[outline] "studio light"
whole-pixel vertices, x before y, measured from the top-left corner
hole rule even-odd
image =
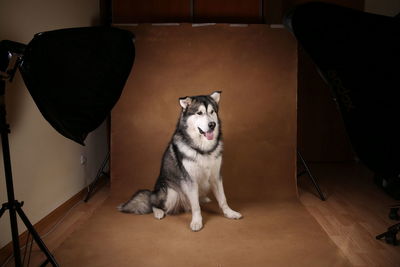
[[[9,211],[13,244],[13,250],[16,266],[21,266],[21,260],[17,220],[17,215],[19,215],[38,246],[43,251],[47,258],[43,264],[50,263],[54,266],[58,266],[56,260],[47,248],[21,208],[24,203],[15,200],[12,176],[8,136],[10,128],[6,120],[5,96],[6,90],[6,81],[12,81],[16,71],[20,70],[26,86],[44,118],[62,135],[82,145],[89,132],[94,130],[104,121],[119,98],[134,62],[135,52],[133,40],[134,36],[131,32],[111,27],[89,27],[83,28],[64,29],[36,34],[28,45],[6,40],[0,42],[0,125],[5,177],[6,181],[8,201],[1,206],[0,217],[7,210]]]
[[[397,123],[400,113],[399,97],[400,73],[400,19],[392,17],[371,14],[335,5],[315,2],[301,5],[287,14],[285,21],[286,27],[291,30],[301,45],[315,63],[321,75],[330,86],[340,109],[347,131],[354,149],[360,159],[374,172],[386,176],[400,175],[400,128]]]
[[[315,2],[297,6],[286,15],[284,21],[285,26],[293,33],[303,48],[309,55],[316,65],[321,75],[330,87],[340,110],[347,132],[354,150],[360,160],[371,170],[375,173],[375,179],[379,178],[386,182],[380,185],[395,198],[400,198],[400,129],[399,125],[400,107],[400,14],[395,17],[391,17],[368,13],[327,3]],[[400,228],[400,223],[388,228],[387,232],[377,236],[378,239],[385,237],[388,243],[397,244],[396,235]],[[400,205],[393,205],[392,210],[397,212]]]

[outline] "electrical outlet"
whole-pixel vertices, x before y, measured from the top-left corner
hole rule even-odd
[[[80,161],[81,165],[85,165],[87,161],[87,160],[86,156],[82,155],[80,157]]]

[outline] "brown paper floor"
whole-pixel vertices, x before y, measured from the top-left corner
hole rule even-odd
[[[230,220],[223,217],[214,203],[210,203],[203,206],[204,229],[199,232],[191,232],[189,228],[190,214],[184,214],[173,216],[168,216],[160,221],[155,219],[152,215],[135,215],[119,213],[115,208],[120,201],[119,197],[111,197],[93,216],[83,227],[74,233],[56,250],[55,255],[61,266],[172,266],[176,267],[185,266],[260,266],[351,266],[321,228],[298,201],[244,202],[233,201],[231,206],[241,212],[245,217],[240,220]]]

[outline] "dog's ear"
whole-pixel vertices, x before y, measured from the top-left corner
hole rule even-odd
[[[180,104],[183,109],[186,109],[188,105],[189,106],[192,102],[192,99],[189,97],[182,97],[184,98],[180,98],[179,101]]]
[[[216,91],[210,95],[211,97],[211,99],[212,97],[217,104],[218,104],[220,99],[220,94],[221,96],[222,91]]]

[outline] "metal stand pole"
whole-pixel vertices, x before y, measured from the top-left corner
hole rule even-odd
[[[0,126],[3,156],[4,168],[7,191],[8,202],[3,204],[0,213],[0,218],[6,210],[9,210],[13,245],[13,249],[15,264],[15,266],[22,266],[21,259],[18,228],[17,219],[17,214],[19,215],[27,228],[27,229],[32,235],[37,244],[44,254],[46,255],[47,259],[42,265],[46,265],[49,261],[54,266],[58,266],[57,262],[46,246],[21,208],[23,204],[15,200],[11,164],[9,145],[8,135],[10,131],[9,126],[6,121],[6,112],[4,100],[4,90],[1,90],[0,101]]]
[[[297,151],[297,154],[300,159],[302,164],[305,169],[305,171],[299,173],[298,176],[298,177],[304,174],[305,173],[307,173],[315,187],[319,195],[321,200],[323,201],[327,200],[326,199],[320,188],[320,187],[317,181],[312,174],[307,164],[299,151]]]
[[[386,242],[387,243],[395,246],[399,245],[399,240],[397,239],[397,235],[400,230],[400,223],[396,223],[398,224],[393,225],[388,228],[386,232],[383,233],[376,236],[376,239],[380,239],[384,238]],[[393,220],[399,220],[400,218],[398,211],[399,211],[400,207],[400,205],[395,205],[390,207],[390,211],[388,217]]]
[[[98,182],[103,175],[108,177],[109,179],[109,176],[104,170],[109,160],[110,156],[110,152],[108,152],[100,168],[97,173],[95,180],[89,185],[89,189],[87,194],[84,200],[84,202],[88,202],[88,201],[95,189]]]

